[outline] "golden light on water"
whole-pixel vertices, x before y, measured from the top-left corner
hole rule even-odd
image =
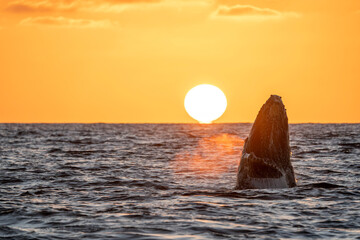
[[[191,89],[187,94],[185,98],[184,105],[187,112],[190,116],[201,123],[210,123],[215,120],[222,116],[226,109],[227,105],[227,100],[225,94],[217,87],[212,85],[206,84],[201,84]]]
[[[210,137],[206,137],[199,140],[195,148],[189,151],[182,151],[177,154],[173,163],[173,168],[175,173],[197,173],[197,176],[210,175],[215,177],[227,172],[237,169],[241,157],[241,153],[244,142],[245,141],[236,135],[228,134],[220,134]]]

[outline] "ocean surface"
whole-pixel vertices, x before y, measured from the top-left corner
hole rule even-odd
[[[210,125],[188,124],[0,124],[0,239],[217,239],[341,239],[360,239],[360,124],[308,124],[290,125],[290,135],[293,165],[296,175],[298,187],[288,189],[235,190],[237,167],[240,159],[243,141],[250,131],[251,124],[214,124]]]

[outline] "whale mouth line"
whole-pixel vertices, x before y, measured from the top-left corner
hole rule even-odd
[[[248,160],[248,165],[249,169],[248,173],[249,177],[258,179],[261,178],[280,178],[284,176],[284,175],[280,169],[269,159],[265,158],[261,158],[257,157],[254,153],[250,153],[250,154],[246,153],[245,159],[242,160]]]

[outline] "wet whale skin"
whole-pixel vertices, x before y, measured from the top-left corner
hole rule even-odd
[[[272,188],[288,188],[296,186],[296,182],[294,172],[290,158],[291,155],[289,141],[289,133],[288,120],[285,107],[280,97],[276,95],[271,95],[270,97],[262,107],[258,114],[248,137],[245,141],[241,159],[238,170],[236,189],[249,189]]]

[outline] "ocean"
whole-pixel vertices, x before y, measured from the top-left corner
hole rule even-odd
[[[298,187],[287,189],[234,190],[238,165],[240,160],[243,142],[250,130],[252,124],[201,124],[0,124],[0,239],[217,239],[360,239],[360,124],[290,124],[290,142],[292,153],[292,163],[295,171]]]

